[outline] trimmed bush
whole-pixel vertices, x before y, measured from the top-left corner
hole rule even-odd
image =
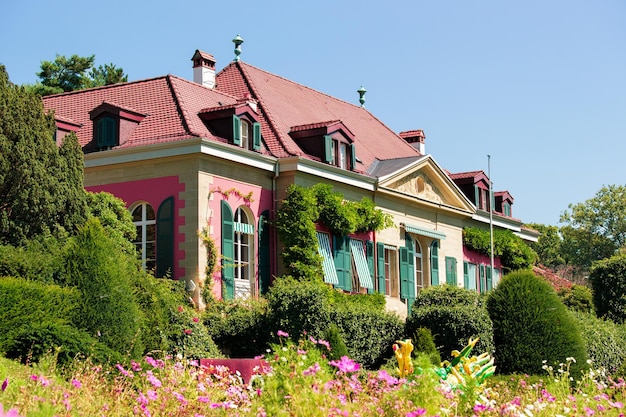
[[[265,354],[272,337],[268,314],[268,303],[264,298],[257,300],[239,300],[214,302],[208,305],[202,317],[204,323],[220,351],[227,356],[237,358],[252,358],[256,356]]]
[[[582,285],[574,284],[570,287],[564,287],[559,290],[558,294],[565,306],[571,310],[574,311],[586,313],[595,313],[595,307],[593,301],[593,294],[590,288]]]
[[[352,307],[350,308],[338,308],[330,311],[330,323],[336,323],[339,327],[342,338],[347,347],[350,357],[365,367],[371,369],[375,369],[384,363],[389,358],[393,356],[392,344],[403,336],[403,322],[394,314],[378,311],[373,309]]]
[[[500,373],[517,373],[542,374],[543,360],[547,365],[557,367],[561,363],[566,363],[566,358],[571,357],[577,359],[570,369],[571,375],[575,378],[580,376],[580,371],[585,369],[587,357],[583,340],[575,320],[549,284],[529,271],[517,271],[504,277],[498,286],[488,294],[487,306],[493,325],[496,350],[496,364]]]
[[[45,239],[29,241],[25,246],[19,247],[15,247],[8,245],[0,245],[0,276],[10,276],[48,283],[59,283],[62,279],[62,252],[63,244],[55,238],[50,237]]]
[[[144,353],[138,337],[142,321],[141,314],[133,295],[132,276],[138,273],[135,261],[118,250],[119,246],[109,238],[97,218],[90,218],[77,235],[69,240],[66,259],[67,280],[69,285],[77,288],[81,292],[75,324],[118,353],[135,357]]]
[[[593,298],[598,316],[607,318],[619,323],[626,321],[626,254],[619,254],[612,257],[597,262],[592,265],[590,272],[589,279],[593,293]]]
[[[591,365],[593,369],[605,368],[611,376],[624,376],[623,374],[619,374],[620,370],[626,363],[626,329],[621,325],[617,324],[612,321],[599,318],[592,313],[576,312],[574,314],[586,347],[587,354],[592,363]]]
[[[433,365],[438,367],[441,366],[441,357],[438,351],[437,351],[433,336],[430,330],[424,327],[419,327],[411,338],[414,346],[414,352],[419,353],[426,355],[430,360]]]
[[[438,351],[442,359],[449,359],[452,351],[461,349],[466,346],[470,338],[480,337],[479,341],[475,347],[473,352],[493,354],[495,349],[493,341],[493,329],[492,324],[484,304],[484,298],[477,292],[454,286],[442,285],[423,289],[418,295],[414,303],[410,314],[407,318],[404,331],[405,337],[412,337],[419,327],[425,327],[431,331]]]
[[[323,337],[329,325],[329,306],[327,298],[327,289],[323,283],[316,281],[297,281],[291,277],[282,277],[275,280],[270,288],[268,295],[271,323],[271,330],[274,334],[278,329],[289,333],[292,339],[297,340],[305,331],[308,335],[318,338]]]
[[[327,356],[329,360],[338,360],[345,356],[349,356],[348,349],[340,333],[339,327],[333,322],[326,331],[324,339],[329,342],[330,348],[330,352],[324,352]]]

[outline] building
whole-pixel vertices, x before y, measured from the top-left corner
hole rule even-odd
[[[347,236],[330,236],[322,224],[318,226],[319,250],[325,257],[325,280],[348,291],[380,291],[388,296],[388,308],[403,315],[421,287],[441,284],[464,285],[465,264],[482,265],[486,263],[463,248],[462,228],[476,224],[484,226],[488,215],[484,191],[488,180],[483,173],[449,174],[425,151],[425,135],[420,129],[396,134],[364,108],[365,88],[359,89],[359,104],[348,103],[240,61],[242,38],[236,37],[235,59],[216,73],[214,56],[197,49],[192,57],[193,82],[172,75],[44,97],[44,108],[55,111],[58,143],[68,132],[75,132],[85,153],[85,185],[88,190],[110,192],[126,202],[138,231],[137,243],[144,267],[155,271],[155,275],[184,280],[195,301],[201,306],[201,287],[210,282],[217,298],[254,297],[268,288],[273,277],[285,273],[279,254],[280,244],[270,222],[291,184],[309,186],[324,181],[351,201],[369,197],[376,206],[393,217],[394,227],[378,232]],[[495,194],[497,227],[510,228],[524,238],[536,241],[536,234],[524,230],[521,222],[511,217],[513,198],[506,192]],[[206,276],[207,252],[200,234],[214,240],[223,265],[208,281]]]

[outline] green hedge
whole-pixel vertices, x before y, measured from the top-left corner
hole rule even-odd
[[[446,285],[424,288],[418,295],[414,303],[410,314],[407,318],[404,332],[406,337],[412,337],[421,326],[430,330],[442,359],[449,359],[452,351],[462,349],[468,342],[470,338],[480,337],[479,341],[473,351],[479,353],[487,352],[493,354],[495,350],[493,339],[493,329],[491,320],[484,304],[484,298],[479,294],[473,291],[458,287]]]
[[[488,294],[487,306],[493,325],[496,350],[496,364],[500,373],[514,373],[543,374],[543,360],[549,366],[557,367],[572,356],[577,362],[570,367],[571,375],[575,378],[580,377],[580,371],[587,368],[587,355],[580,331],[573,317],[559,298],[554,290],[546,281],[529,271],[517,271],[504,277],[498,286]]]
[[[587,355],[592,362],[590,366],[594,369],[604,368],[613,376],[618,376],[623,377],[624,375],[618,373],[626,363],[626,328],[622,325],[617,324],[610,320],[606,320],[599,318],[592,313],[576,312],[574,316],[576,320],[586,347]]]
[[[596,308],[598,316],[608,318],[616,322],[621,323],[626,322],[626,254],[622,253],[597,262],[592,265],[590,272],[589,279],[593,293],[594,304]]]

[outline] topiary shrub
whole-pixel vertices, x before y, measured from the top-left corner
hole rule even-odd
[[[580,371],[585,369],[587,356],[583,340],[573,317],[549,284],[529,271],[517,271],[504,277],[498,286],[487,295],[487,308],[493,324],[496,353],[495,357],[498,371],[502,373],[517,373],[542,374],[543,360],[549,366],[556,366],[566,362],[566,358],[572,357],[577,360],[570,368],[571,375],[575,378],[580,376]]]
[[[432,333],[436,346],[441,358],[449,359],[453,350],[459,350],[467,345],[470,338],[480,337],[474,349],[477,353],[494,353],[493,332],[492,324],[484,304],[484,299],[477,292],[454,286],[443,285],[426,288],[420,291],[406,320],[404,333],[406,337],[412,337],[420,327],[428,328]]]
[[[83,329],[113,350],[123,355],[128,354],[132,357],[137,357],[144,352],[138,337],[142,321],[140,309],[135,301],[131,276],[139,272],[135,260],[121,252],[116,242],[108,237],[97,218],[90,218],[75,236],[68,241],[65,265],[67,284],[76,288],[81,294],[76,310],[77,314],[74,323],[77,327]]]
[[[269,320],[269,309],[267,300],[262,299],[256,300],[245,300],[217,301],[208,305],[202,317],[204,323],[221,352],[227,356],[238,358],[252,358],[256,356],[265,354],[272,336],[271,326]]]
[[[321,281],[297,281],[291,277],[282,277],[276,279],[270,288],[267,298],[269,302],[271,330],[274,335],[279,330],[287,332],[295,340],[305,333],[316,338],[322,338],[329,324],[329,307],[327,299],[327,289]]]
[[[420,353],[425,355],[429,358],[432,365],[437,366],[441,366],[441,357],[436,347],[433,336],[430,330],[424,327],[419,327],[416,331],[411,338],[413,342],[415,353]]]
[[[377,368],[393,355],[392,344],[403,335],[403,324],[397,315],[375,309],[354,307],[331,308],[330,317],[330,322],[338,324],[343,340],[347,347],[350,357],[365,367],[371,369]]]
[[[589,280],[593,293],[593,298],[598,316],[607,318],[619,323],[626,321],[626,254],[622,253],[606,259],[597,262],[593,264],[590,271]]]
[[[623,366],[626,365],[626,329],[621,325],[617,324],[610,320],[605,320],[597,317],[594,313],[584,312],[575,312],[574,315],[581,333],[586,349],[587,355],[592,362],[591,364],[592,368],[597,369],[604,368],[610,375],[615,377],[624,375],[619,373]]]
[[[341,335],[339,327],[333,322],[326,331],[324,338],[330,345],[330,351],[326,353],[329,360],[338,360],[345,356],[349,356],[348,349]]]
[[[593,303],[593,294],[590,288],[582,285],[574,284],[570,288],[565,287],[561,288],[557,293],[566,307],[573,311],[588,313],[595,313],[595,307]]]

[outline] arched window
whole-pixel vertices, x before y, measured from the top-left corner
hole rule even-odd
[[[234,275],[235,279],[249,280],[250,276],[251,241],[250,228],[245,226],[251,226],[247,215],[241,206],[235,212],[234,220],[235,224],[234,243]]]
[[[143,202],[136,205],[131,211],[134,225],[136,226],[137,235],[134,242],[138,251],[141,255],[142,265],[145,270],[153,270],[156,264],[155,260],[156,232],[156,220],[154,210],[150,204]]]

